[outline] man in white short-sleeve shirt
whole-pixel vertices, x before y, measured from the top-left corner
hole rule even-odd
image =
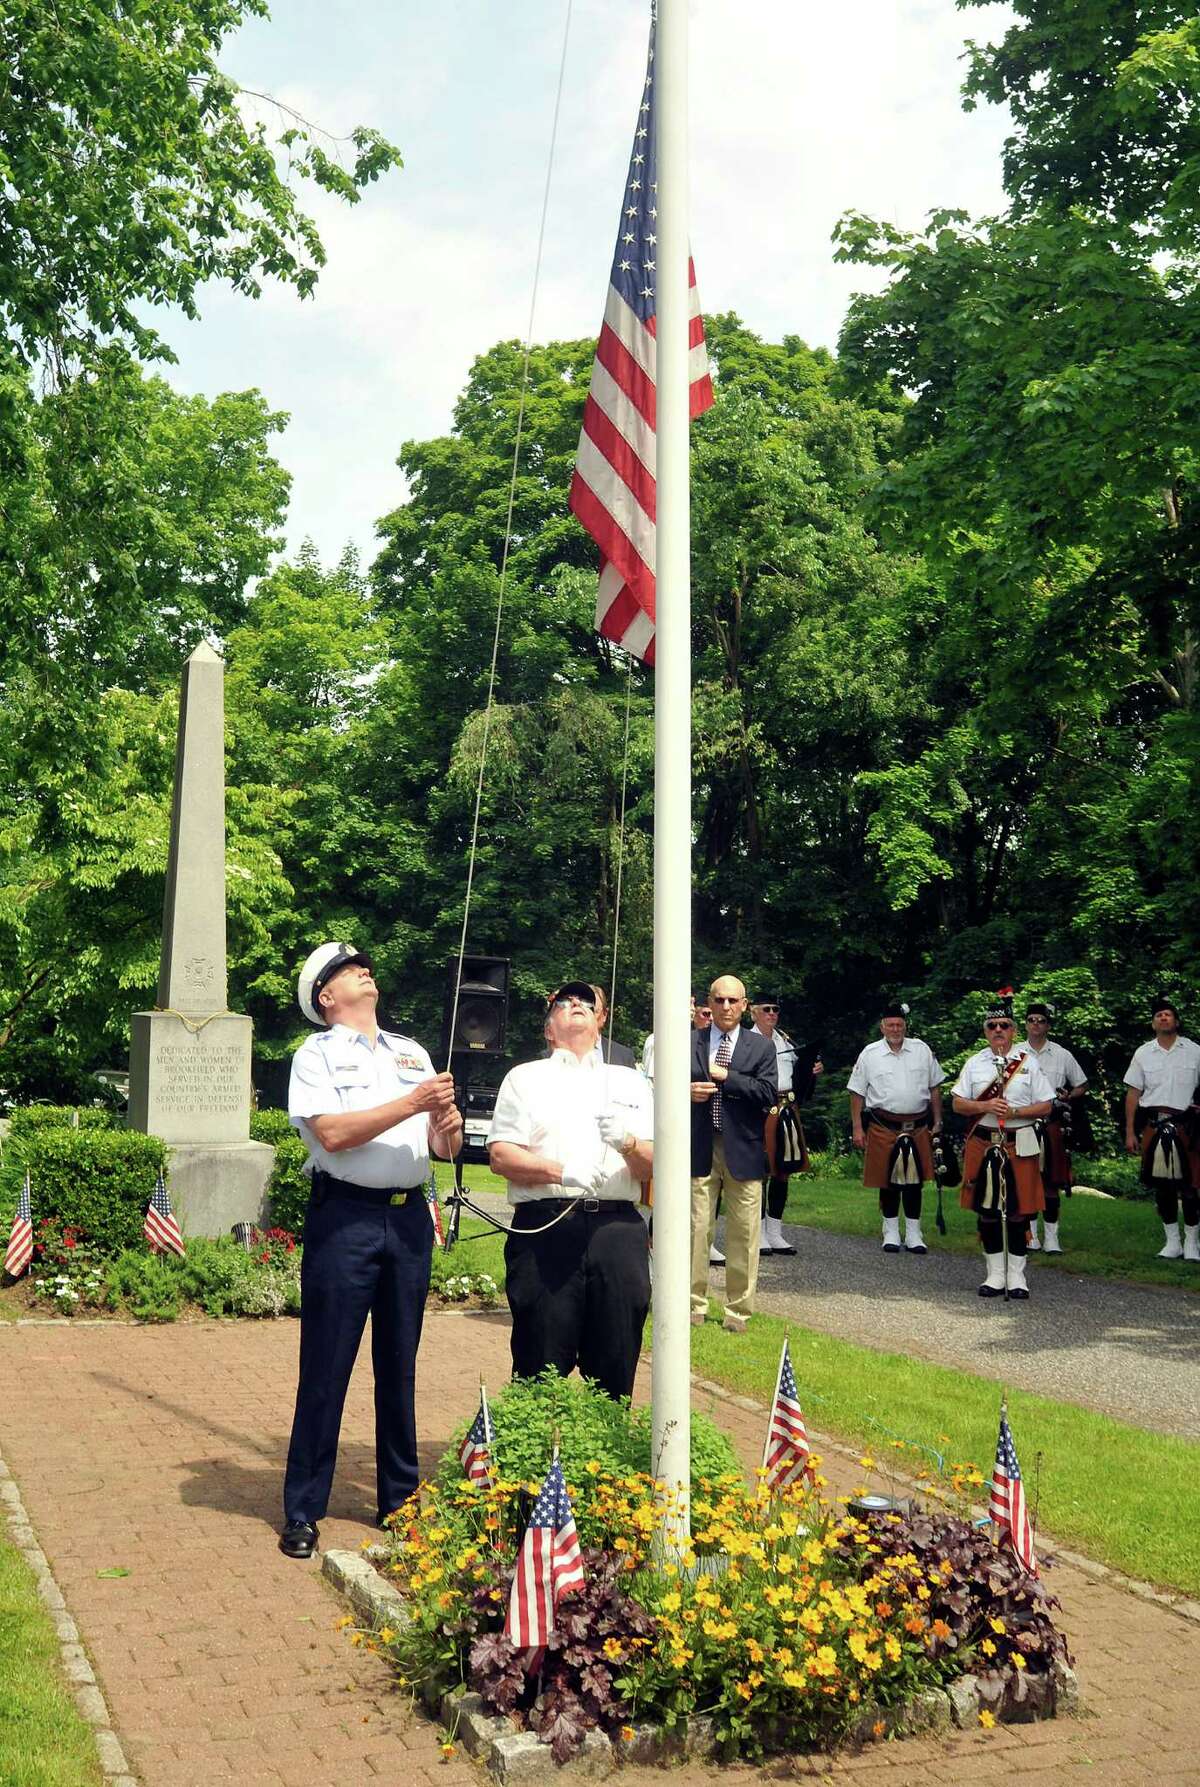
[[[653,1162],[653,1093],[637,1068],[605,1062],[597,1052],[598,1029],[593,986],[569,980],[551,996],[545,1029],[550,1056],[512,1068],[499,1089],[488,1139],[491,1170],[506,1179],[514,1224],[505,1249],[507,1292],[513,1322],[511,1341],[514,1376],[533,1377],[550,1365],[565,1376],[576,1367],[615,1398],[631,1394],[650,1297],[648,1239],[639,1211],[641,1188],[651,1175]]]
[[[308,1148],[312,1190],[303,1235],[299,1380],[284,1486],[285,1525],[279,1547],[291,1558],[311,1557],[326,1509],[335,1466],[343,1404],[368,1314],[371,1318],[376,1420],[377,1512],[380,1522],[406,1501],[419,1482],[414,1403],[415,1364],[430,1273],[433,1222],[424,1190],[432,1153],[450,1160],[461,1145],[462,1131],[451,1075],[437,1075],[425,1050],[412,1040],[380,1030],[376,1022],[378,994],[370,958],[347,943],[327,943],[309,955],[298,980],[298,1001],[304,1016],[321,1030],[303,1043],[292,1060],[288,1115]]]
[[[923,1184],[934,1175],[931,1135],[941,1127],[943,1070],[927,1043],[907,1034],[908,1005],[898,1002],[886,1006],[880,1019],[880,1039],[867,1045],[859,1054],[849,1080],[853,1145],[864,1152],[863,1185],[879,1191],[883,1251],[894,1254],[901,1250],[900,1215],[902,1202],[905,1220],[904,1247],[910,1253],[923,1256],[928,1250],[921,1228]]]
[[[1161,996],[1153,1002],[1152,1019],[1153,1038],[1135,1051],[1124,1077],[1127,1090],[1125,1104],[1126,1148],[1134,1154],[1141,1149],[1143,1181],[1154,1189],[1166,1239],[1158,1257],[1200,1264],[1200,1106],[1196,1105],[1200,1075],[1200,1046],[1180,1033],[1179,1012],[1170,1000]],[[1135,1128],[1140,1120],[1143,1125],[1140,1143]],[[1183,1236],[1178,1225],[1182,1203]]]
[[[1062,1252],[1059,1229],[1062,1195],[1071,1191],[1072,1167],[1068,1139],[1060,1112],[1064,1104],[1072,1104],[1083,1097],[1087,1084],[1086,1076],[1074,1056],[1062,1045],[1049,1037],[1049,1028],[1055,1014],[1052,1006],[1036,1000],[1027,1006],[1025,1016],[1026,1042],[1017,1046],[1036,1058],[1045,1078],[1055,1090],[1056,1102],[1050,1117],[1045,1120],[1045,1141],[1043,1167],[1045,1206],[1043,1214],[1044,1242],[1039,1241],[1036,1215],[1031,1221],[1028,1242],[1029,1251]]]

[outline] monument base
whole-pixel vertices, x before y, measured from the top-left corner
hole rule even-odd
[[[244,1143],[248,1138],[252,1102],[251,1081],[252,1020],[247,1016],[226,1013],[191,1019],[173,1011],[134,1012],[131,1021],[128,1127],[161,1137],[166,1143],[201,1147]]]
[[[170,1149],[168,1173],[172,1205],[184,1235],[211,1237],[228,1235],[234,1223],[244,1221],[265,1227],[267,1212],[266,1192],[274,1164],[274,1150],[270,1145],[250,1141],[225,1145],[173,1145]]]

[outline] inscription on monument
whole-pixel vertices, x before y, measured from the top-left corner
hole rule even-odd
[[[164,1114],[194,1113],[198,1116],[237,1114],[249,1108],[249,1062],[247,1044],[241,1040],[234,1044],[208,1048],[189,1043],[154,1043],[155,1103]]]

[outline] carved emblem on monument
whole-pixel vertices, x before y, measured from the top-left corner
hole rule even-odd
[[[201,992],[209,992],[213,985],[216,971],[215,964],[211,958],[203,955],[194,955],[187,959],[184,966],[185,980],[190,990]]]

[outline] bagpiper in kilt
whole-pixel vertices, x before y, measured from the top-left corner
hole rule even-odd
[[[1200,1091],[1200,1045],[1180,1034],[1178,1010],[1168,998],[1159,997],[1152,1003],[1153,1038],[1135,1051],[1124,1078],[1127,1089],[1125,1105],[1126,1148],[1132,1153],[1141,1152],[1143,1182],[1154,1191],[1166,1239],[1158,1257],[1183,1260],[1200,1265]],[[1180,1206],[1183,1218],[1182,1238],[1179,1225]]]
[[[879,1190],[883,1251],[895,1254],[901,1250],[900,1213],[903,1204],[905,1222],[904,1245],[907,1252],[923,1256],[928,1251],[921,1229],[923,1184],[935,1178],[931,1135],[941,1127],[943,1071],[926,1042],[907,1036],[908,1005],[897,1003],[886,1006],[880,1021],[881,1038],[861,1051],[849,1080],[853,1144],[864,1152],[863,1186]]]
[[[975,1119],[964,1146],[962,1205],[975,1210],[988,1273],[978,1293],[987,1298],[1027,1299],[1026,1256],[1028,1220],[1045,1207],[1035,1120],[1049,1115],[1054,1091],[1034,1059],[1013,1051],[1014,1028],[1010,1000],[1005,993],[988,1009],[983,1026],[988,1046],[967,1058],[952,1090],[955,1112]]]
[[[1044,1197],[1044,1249],[1048,1253],[1062,1253],[1059,1231],[1062,1195],[1069,1195],[1073,1183],[1070,1147],[1073,1112],[1079,1112],[1078,1102],[1086,1091],[1087,1079],[1076,1058],[1058,1042],[1049,1038],[1049,1028],[1055,1015],[1054,1007],[1042,1001],[1028,1004],[1025,1014],[1026,1043],[1018,1048],[1034,1057],[1057,1095],[1050,1116],[1040,1124]],[[1038,1238],[1036,1215],[1031,1220],[1028,1237],[1029,1251],[1037,1251],[1043,1244]]]

